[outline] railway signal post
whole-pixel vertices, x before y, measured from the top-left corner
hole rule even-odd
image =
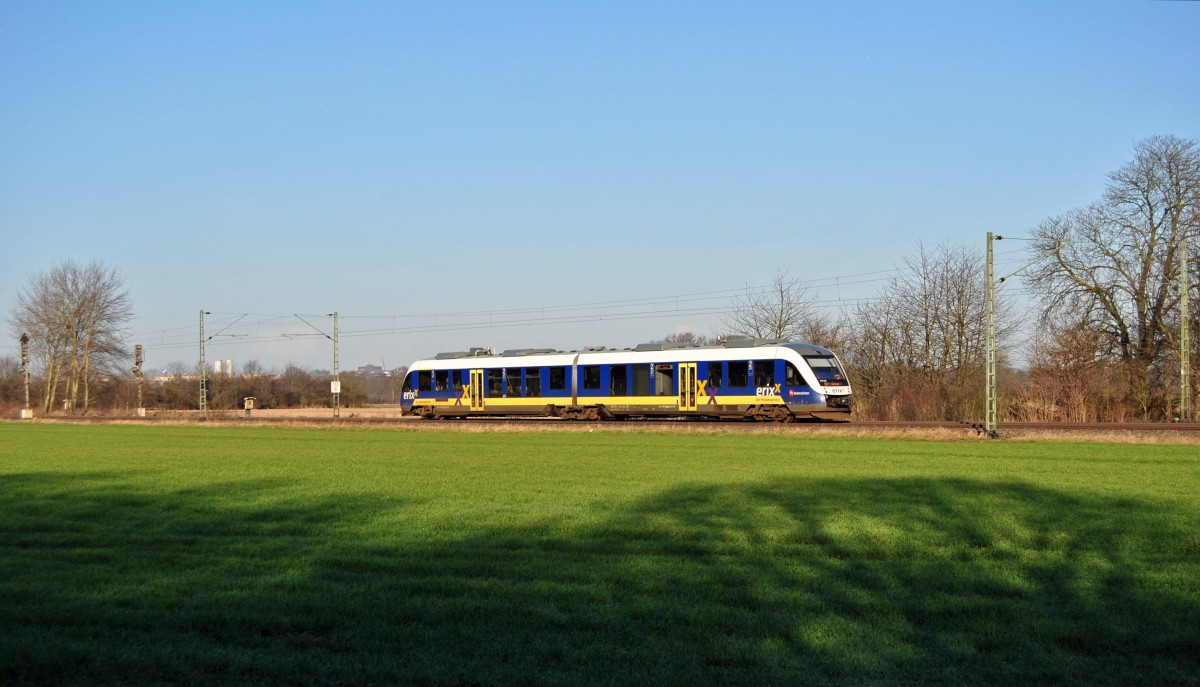
[[[136,344],[134,351],[134,366],[132,371],[137,381],[137,417],[145,417],[145,409],[143,401],[143,374],[142,367],[144,359],[143,356],[143,348],[141,344]]]

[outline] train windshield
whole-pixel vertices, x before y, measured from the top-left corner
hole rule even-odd
[[[843,386],[848,384],[847,378],[839,366],[837,360],[832,356],[808,355],[804,357],[811,367],[822,386]]]

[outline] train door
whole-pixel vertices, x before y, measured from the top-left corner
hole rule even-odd
[[[483,410],[484,406],[484,370],[480,369],[471,369],[469,372],[469,383],[468,393],[470,410],[475,411]]]
[[[679,363],[679,385],[678,408],[682,411],[697,411],[697,363]]]

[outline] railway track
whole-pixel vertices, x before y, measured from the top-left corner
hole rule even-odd
[[[249,418],[241,414],[214,412],[203,420],[197,414],[173,413],[144,417],[112,415],[94,416],[52,416],[36,418],[34,422],[183,424],[200,423],[239,425],[335,425],[358,426],[459,426],[528,427],[532,426],[653,428],[714,427],[728,428],[733,431],[772,428],[781,431],[801,431],[817,429],[833,431],[910,430],[961,430],[982,434],[986,433],[981,423],[937,421],[856,421],[841,423],[821,422],[766,423],[743,421],[708,421],[693,419],[634,419],[618,421],[576,421],[553,418],[494,418],[480,417],[461,419],[425,420],[409,416],[402,417],[362,415],[352,411],[343,416],[296,414],[274,415],[260,411]],[[1200,423],[1056,423],[1000,422],[997,432],[1061,432],[1200,433]],[[18,422],[28,422],[9,417],[0,419]]]

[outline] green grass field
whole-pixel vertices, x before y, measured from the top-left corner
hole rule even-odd
[[[70,425],[1,423],[0,428],[0,682],[7,684],[559,684],[568,685],[699,684],[1200,684],[1200,451],[1195,446],[993,441],[930,442],[780,434],[589,432],[484,432]]]

